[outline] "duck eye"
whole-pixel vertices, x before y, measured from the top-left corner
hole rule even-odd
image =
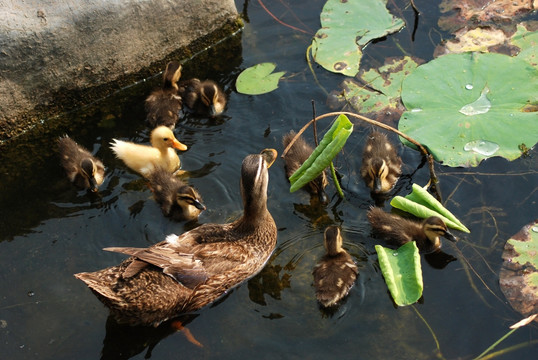
[[[162,141],[167,141],[170,139],[166,137],[162,139],[164,140]]]

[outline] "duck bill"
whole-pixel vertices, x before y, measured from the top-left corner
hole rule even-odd
[[[193,203],[194,206],[198,209],[202,211],[206,210],[206,206],[199,201],[198,200],[194,200]]]
[[[93,177],[90,177],[89,180],[89,187],[90,191],[95,193],[96,192],[98,191],[98,187],[96,181],[97,180]]]
[[[453,234],[448,231],[447,230],[443,236],[445,238],[450,241],[454,242],[454,243],[458,241],[458,240]]]
[[[260,153],[264,158],[267,164],[267,169],[268,167],[269,169],[276,159],[278,154],[276,150],[271,148],[269,148],[262,150]]]
[[[376,194],[377,193],[381,192],[382,188],[382,186],[381,179],[379,177],[375,177],[374,180],[374,186],[373,190]]]
[[[181,151],[186,151],[188,147],[184,144],[178,141],[177,139],[173,139],[172,142],[172,147]]]

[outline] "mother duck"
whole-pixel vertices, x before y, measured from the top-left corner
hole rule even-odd
[[[106,248],[104,250],[124,253],[132,256],[118,265],[90,273],[79,273],[74,276],[83,281],[109,309],[118,322],[134,325],[157,325],[180,314],[197,310],[217,299],[230,289],[258,273],[264,266],[276,246],[277,232],[275,223],[267,208],[268,169],[276,158],[277,154],[275,149],[265,149],[261,154],[249,155],[243,160],[241,172],[241,192],[244,210],[242,216],[234,222],[226,224],[204,224],[179,236],[172,234],[163,241],[147,248],[118,247]]]

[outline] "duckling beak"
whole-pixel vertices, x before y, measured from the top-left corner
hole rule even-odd
[[[98,190],[98,188],[95,177],[93,177],[93,176],[89,178],[89,182],[90,186],[89,188],[91,192],[97,192]]]
[[[443,236],[445,238],[450,241],[455,242],[459,241],[458,240],[453,234],[448,231],[447,230]]]
[[[381,180],[378,176],[374,177],[374,189],[373,189],[375,193],[381,192],[382,188],[382,185]]]
[[[193,203],[194,206],[198,209],[203,211],[206,210],[206,206],[199,201],[198,200],[194,200]]]
[[[186,151],[188,147],[184,144],[178,141],[178,140],[174,138],[172,141],[172,147],[179,150],[184,151]]]
[[[264,158],[267,164],[267,168],[271,168],[270,167],[274,162],[276,159],[278,155],[277,151],[275,149],[269,148],[263,149],[260,153]]]

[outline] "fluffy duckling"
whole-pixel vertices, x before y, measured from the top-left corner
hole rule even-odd
[[[162,167],[169,172],[172,173],[179,169],[180,165],[180,161],[176,152],[173,148],[183,151],[187,150],[187,146],[179,142],[175,137],[171,129],[165,126],[159,126],[152,131],[150,137],[151,146],[137,144],[115,139],[111,143],[111,148],[118,158],[125,162],[128,167],[147,178],[154,169],[158,167]]]
[[[105,171],[103,163],[91,154],[87,149],[76,143],[76,142],[66,135],[58,139],[58,145],[61,164],[65,170],[70,181],[80,188],[90,189],[93,193],[98,190],[98,186],[103,183]]]
[[[288,179],[308,158],[313,153],[313,149],[300,135],[284,157],[286,174]],[[307,184],[303,188],[313,196],[317,196],[322,203],[328,203],[328,198],[324,190],[328,183],[325,169],[319,176]],[[283,136],[283,145],[285,149],[296,135],[294,130]]]
[[[179,83],[178,93],[182,98],[185,105],[198,115],[204,115],[213,117],[219,115],[223,112],[226,105],[226,96],[222,90],[214,81],[208,80],[201,81],[196,78]]]
[[[358,269],[352,258],[342,247],[343,242],[340,228],[336,226],[330,226],[325,230],[324,237],[324,245],[327,252],[316,265],[313,270],[314,284],[316,291],[316,296],[320,304],[324,307],[329,307],[337,304],[340,300],[346,296],[351,288],[354,284],[358,274]]]
[[[243,161],[241,171],[241,193],[244,211],[242,216],[234,222],[223,224],[203,224],[178,236],[174,234],[168,236],[166,240],[146,248],[106,248],[105,250],[132,255],[119,265],[89,273],[79,273],[74,276],[83,281],[109,309],[118,322],[134,325],[157,325],[180,314],[195,311],[216,300],[234,287],[258,273],[265,265],[276,245],[277,229],[274,221],[267,208],[268,168],[274,161],[277,155],[275,149],[266,149],[260,154],[248,155]]]
[[[372,131],[369,135],[366,144],[364,148],[362,164],[360,171],[365,183],[371,190],[375,194],[387,193],[394,187],[401,174],[402,159],[397,154],[395,147],[388,139],[386,135],[377,131]]]
[[[176,61],[170,61],[167,65],[163,75],[163,83],[162,88],[154,90],[145,100],[145,109],[147,114],[146,121],[152,128],[163,125],[173,129],[178,121],[180,111],[182,107],[182,98],[177,94],[178,88],[177,83],[181,76],[181,65]]]
[[[456,243],[457,239],[448,230],[446,225],[440,217],[433,216],[425,219],[421,223],[403,218],[399,216],[388,213],[377,207],[373,207],[366,213],[374,233],[396,246],[400,246],[411,241],[416,241],[416,244],[420,251],[427,253],[439,250],[441,246],[440,236]]]
[[[206,209],[198,192],[192,187],[188,185],[164,169],[157,168],[149,174],[150,187],[154,195],[155,201],[159,204],[164,215],[171,218],[176,221],[191,220],[196,219],[202,211]]]

